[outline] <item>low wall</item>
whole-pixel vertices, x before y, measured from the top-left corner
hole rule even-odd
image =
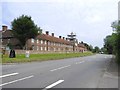
[[[42,51],[32,50],[28,50],[30,54],[42,54],[55,53],[66,53],[66,51],[61,52],[59,51],[44,51],[40,52]],[[15,53],[18,54],[25,54],[27,50],[15,50]],[[3,53],[9,55],[10,51],[5,50],[5,53]],[[68,50],[67,53],[70,53]]]
[[[30,54],[42,54],[55,53],[67,53],[65,52],[54,51],[50,52],[52,51],[44,51],[40,52],[42,51],[32,50],[28,50]],[[15,50],[16,54],[25,54],[26,52],[26,50]],[[69,53],[71,52],[66,52]]]

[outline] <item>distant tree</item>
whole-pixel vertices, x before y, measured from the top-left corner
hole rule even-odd
[[[115,43],[116,39],[116,34],[114,33],[111,35],[106,36],[106,38],[104,40],[104,48],[108,49],[107,50],[107,53],[110,54],[111,54],[115,53],[115,49],[116,41]]]
[[[89,50],[92,51],[93,50],[93,46],[91,45],[89,45]]]
[[[99,47],[97,46],[96,45],[92,51],[94,53],[99,53],[100,51]]]
[[[102,52],[107,54],[107,49],[103,47],[99,50]]]
[[[37,24],[36,26],[33,20],[32,20],[30,16],[24,15],[21,16],[15,19],[11,22],[12,26],[12,31],[14,36],[20,41],[20,46],[21,44],[22,48],[25,46],[26,42],[28,39],[36,37],[38,35],[38,31],[42,32],[41,31],[41,30],[38,26],[37,28]]]
[[[84,43],[84,45],[87,49],[88,50],[90,51],[90,46],[86,43],[81,42],[83,45]]]

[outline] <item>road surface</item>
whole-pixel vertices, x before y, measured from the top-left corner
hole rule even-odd
[[[2,84],[0,84],[0,87],[5,88],[41,88],[46,90],[52,88],[102,88],[101,83],[102,83],[101,81],[103,77],[107,67],[112,57],[111,55],[98,54],[96,55],[91,56],[74,58],[59,60],[55,60],[40,62],[24,63],[20,64],[16,64],[2,65],[2,76],[0,76],[0,79],[2,79]],[[117,88],[118,80],[117,82],[116,80],[115,85],[110,86],[107,88],[114,87],[112,88]]]

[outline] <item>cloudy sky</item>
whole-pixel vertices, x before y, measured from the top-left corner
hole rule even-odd
[[[118,1],[120,0],[19,0],[21,1],[15,0],[3,0],[0,4],[2,4],[2,18],[0,16],[0,20],[2,19],[2,25],[7,25],[9,28],[10,30],[11,26],[11,21],[13,21],[13,19],[18,17],[22,15],[22,14],[31,16],[35,23],[36,24],[43,29],[43,34],[45,31],[49,31],[51,35],[51,33],[55,33],[55,36],[65,36],[65,37],[71,32],[72,32],[76,33],[77,37],[78,40],[81,41],[85,42],[94,46],[97,46],[102,47],[103,45],[103,39],[108,35],[112,33],[112,28],[110,27],[112,22],[118,19]]]

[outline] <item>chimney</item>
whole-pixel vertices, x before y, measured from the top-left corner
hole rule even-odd
[[[53,38],[54,37],[54,33],[52,33]]]
[[[68,38],[65,39],[68,40]]]
[[[46,31],[46,35],[49,35],[49,31]]]
[[[62,38],[65,39],[65,37]]]
[[[61,36],[58,37],[61,39]]]
[[[3,25],[5,26],[2,26],[2,31],[6,31],[7,30],[7,26]]]

